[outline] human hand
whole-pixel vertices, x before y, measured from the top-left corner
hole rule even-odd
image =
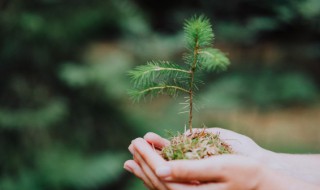
[[[263,173],[259,163],[257,161],[242,156],[232,155],[227,155],[217,156],[201,160],[180,160],[167,162],[157,153],[153,149],[145,140],[138,138],[132,142],[130,149],[134,156],[135,161],[131,160],[125,163],[125,167],[135,174],[138,177],[143,180],[149,189],[166,190],[218,189],[224,190],[231,189],[254,189],[259,184],[260,174]],[[191,182],[196,182],[196,184]]]
[[[124,164],[124,168],[130,172],[131,172],[143,181],[146,187],[151,190],[168,190],[167,185],[165,184],[157,177],[153,168],[157,166],[159,164],[164,164],[166,161],[160,156],[158,152],[155,151],[145,140],[141,138],[136,138],[138,139],[133,140],[129,147],[129,151],[132,153],[134,160],[127,160]]]
[[[228,130],[216,128],[205,129],[210,132],[218,133],[220,134],[220,138],[227,142],[232,148],[235,153],[241,155],[253,158],[260,161],[261,158],[265,158],[267,154],[267,150],[265,150],[257,145],[253,140],[245,136]],[[135,169],[135,173],[138,177],[144,181],[146,185],[152,190],[155,185],[152,183],[160,184],[158,180],[153,176],[153,181],[149,179],[150,175],[148,177],[141,166],[146,164],[145,163],[139,154],[136,154],[133,160],[126,162],[125,166],[127,166]],[[147,133],[143,138],[153,147],[155,151],[159,153],[161,149],[165,146],[169,145],[171,143],[167,139],[163,138],[158,135],[154,133]],[[132,153],[134,152],[132,143],[129,147],[130,152]],[[204,130],[202,129],[194,129],[194,131],[199,130]],[[185,133],[189,133],[188,131]],[[146,169],[147,167],[145,167],[145,171]],[[161,158],[163,161],[162,157]]]
[[[269,156],[270,158],[273,152],[266,150],[262,148],[258,145],[250,138],[246,136],[237,133],[229,130],[218,128],[208,128],[210,129],[205,129],[206,131],[211,132],[218,134],[220,134],[220,138],[223,140],[232,147],[232,149],[235,153],[236,154],[244,156],[249,157],[258,161],[265,162]],[[168,140],[154,133],[148,132],[144,137],[145,140],[150,144],[155,147],[156,150],[160,150],[165,146],[169,145],[170,143]],[[197,129],[192,129],[195,131],[200,130],[204,130],[199,128]],[[188,130],[186,133],[190,133]]]
[[[139,138],[132,141],[130,150],[133,154],[135,160],[130,160],[125,163],[124,167],[131,172],[144,181],[147,187],[152,190],[200,190],[204,189],[221,190],[249,190],[253,189],[258,190],[267,190],[271,189],[276,190],[288,189],[289,190],[304,189],[315,190],[320,188],[318,187],[304,182],[299,179],[296,179],[282,175],[265,167],[260,163],[253,159],[247,157],[236,155],[222,155],[200,160],[187,160],[165,161],[143,138]]]

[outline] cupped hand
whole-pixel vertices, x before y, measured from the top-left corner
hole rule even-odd
[[[191,190],[195,189],[199,190],[204,189],[222,190],[235,189],[241,190],[254,189],[259,185],[260,174],[262,174],[260,164],[254,160],[243,156],[233,155],[227,155],[217,156],[201,160],[190,160],[166,161],[150,146],[148,142],[141,138],[132,141],[130,149],[134,156],[134,160],[130,160],[125,163],[125,168],[134,173],[138,177],[143,180],[149,189],[164,190]]]
[[[272,153],[269,151],[264,149],[255,143],[252,139],[248,137],[229,130],[218,128],[209,128],[204,130],[218,134],[220,134],[220,138],[230,145],[235,154],[236,154],[252,158],[256,160],[261,161],[270,155]],[[150,132],[143,137],[150,144],[155,147],[156,150],[160,150],[165,146],[170,144],[170,142],[166,139],[154,133]],[[203,129],[198,128],[192,130],[195,131],[200,130],[202,131]],[[188,130],[186,133],[190,133]]]
[[[134,155],[134,160],[129,160],[126,162],[124,167],[128,170],[132,172],[139,178],[144,181],[145,185],[150,189],[168,189],[167,185],[162,184],[155,174],[150,169],[150,167],[147,167],[148,163],[144,160],[142,154],[145,158],[151,155],[154,160],[158,160],[159,163],[163,163],[164,161],[158,154],[157,156],[153,153],[157,152],[159,154],[160,150],[165,146],[169,145],[170,143],[168,140],[154,133],[149,132],[144,136],[144,140],[150,144],[153,150],[146,154],[144,151],[144,154],[137,153],[138,152],[132,143],[129,147],[130,152]],[[235,153],[244,156],[249,157],[258,160],[267,156],[268,152],[259,146],[251,139],[243,135],[227,130],[219,128],[208,128],[207,131],[219,134],[221,139],[230,145]],[[144,149],[149,150],[147,145],[144,143]],[[139,141],[143,140],[140,138],[139,140],[137,138],[134,142]],[[194,129],[195,131],[204,129]],[[190,133],[188,130],[186,133]],[[175,184],[171,184],[172,187]],[[163,186],[160,188],[157,186]],[[159,160],[163,160],[161,162]],[[136,147],[142,147],[141,146]]]
[[[215,128],[205,129],[215,133],[219,133],[221,138],[231,146],[236,154],[216,156],[201,160],[189,160],[166,161],[159,155],[159,151],[171,142],[153,133],[146,134],[144,138],[135,139],[129,147],[130,152],[133,154],[134,160],[125,161],[124,168],[130,171],[143,181],[148,188],[154,190],[193,190],[210,189],[214,190],[249,189],[265,190],[266,189],[306,189],[315,190],[320,188],[305,182],[303,175],[298,178],[289,177],[292,170],[286,169],[290,172],[282,172],[281,167],[278,167],[279,164],[274,164],[276,169],[267,163],[273,160],[271,163],[277,162],[272,158],[280,157],[277,154],[259,147],[254,141],[247,137],[228,130]],[[289,162],[299,163],[300,156],[280,155],[286,163]],[[302,157],[310,161],[310,157]],[[317,159],[313,158],[311,164]],[[204,129],[194,129],[198,131]]]

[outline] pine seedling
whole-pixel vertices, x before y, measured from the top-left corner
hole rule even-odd
[[[188,138],[184,135],[180,135],[173,137],[171,142],[172,146],[163,148],[163,155],[167,160],[176,159],[195,159],[217,154],[219,152],[230,152],[227,145],[219,139],[219,135],[204,133],[204,131],[198,132],[193,132],[193,120],[194,100],[195,92],[199,90],[198,85],[203,82],[197,78],[203,72],[217,72],[226,70],[230,63],[226,55],[219,50],[212,47],[214,35],[209,19],[204,16],[195,16],[190,19],[185,21],[184,29],[186,44],[186,52],[183,57],[185,65],[179,65],[175,63],[167,61],[151,61],[146,64],[137,67],[129,73],[134,85],[134,90],[129,92],[134,101],[137,101],[148,96],[154,97],[160,94],[166,94],[175,97],[182,93],[187,96],[186,107],[189,115],[188,126],[191,134]],[[194,151],[199,152],[204,149],[207,153],[188,156]],[[212,146],[216,146],[217,143],[222,146],[213,151]],[[200,142],[202,148],[199,149]]]

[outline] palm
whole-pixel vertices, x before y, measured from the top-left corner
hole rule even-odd
[[[253,140],[246,136],[236,133],[232,131],[218,128],[209,128],[211,129],[206,129],[207,131],[220,134],[220,138],[229,144],[232,148],[235,153],[241,155],[249,157],[254,158],[258,157],[264,154],[265,150],[256,144]],[[169,144],[169,142],[167,139],[163,138],[156,134],[152,133],[147,133],[149,134],[145,135],[145,140],[151,144],[157,149],[161,150],[164,146]]]
[[[223,155],[201,160],[179,160],[166,162],[162,157],[155,153],[153,148],[160,149],[164,146],[168,145],[169,141],[152,132],[145,135],[145,140],[137,138],[133,141],[129,148],[133,154],[135,160],[128,160],[125,164],[127,167],[136,169],[131,170],[137,177],[143,180],[150,189],[165,190],[214,189],[219,187],[225,189],[251,189],[256,183],[259,178],[257,170],[261,165],[255,160],[248,157],[236,155]],[[241,154],[245,154],[249,156],[248,152],[256,152],[263,149],[258,146],[250,139],[244,136],[227,130],[217,129],[207,129],[207,130],[220,133],[221,137],[231,139],[239,143],[234,143],[239,150],[234,150]],[[157,168],[168,165],[172,168],[172,178],[168,181],[160,179],[166,177],[158,173]],[[245,146],[252,147],[244,149],[239,144]],[[251,180],[250,181],[246,180],[248,176]],[[197,186],[193,185],[197,182]]]

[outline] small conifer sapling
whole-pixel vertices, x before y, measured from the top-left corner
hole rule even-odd
[[[180,65],[166,61],[151,61],[144,65],[139,66],[129,72],[132,81],[134,86],[133,90],[129,92],[130,96],[136,101],[147,96],[156,96],[160,94],[166,94],[174,97],[184,93],[187,97],[186,106],[189,116],[188,123],[189,133],[181,134],[171,138],[170,145],[163,148],[161,154],[166,160],[185,159],[201,159],[209,156],[228,153],[232,152],[231,147],[219,138],[219,134],[210,133],[204,130],[193,130],[193,121],[194,99],[195,92],[198,90],[198,85],[203,82],[197,78],[201,72],[211,72],[224,71],[230,63],[229,59],[219,50],[212,47],[214,35],[209,19],[203,16],[195,16],[190,19],[185,21],[184,29],[186,44],[186,52],[183,57],[185,65]]]

